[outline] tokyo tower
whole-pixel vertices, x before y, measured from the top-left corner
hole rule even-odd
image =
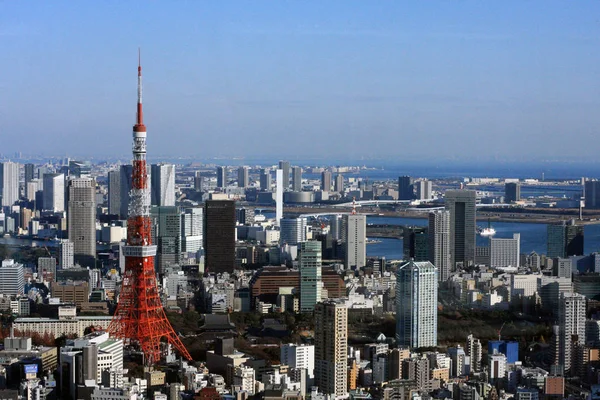
[[[154,266],[154,258],[156,254],[156,246],[152,245],[151,234],[150,203],[150,191],[147,173],[146,158],[146,128],[143,122],[142,101],[142,86],[141,59],[138,63],[138,87],[137,118],[133,131],[132,187],[130,194],[127,228],[127,243],[123,248],[125,259],[125,270],[120,294],[116,310],[108,330],[111,335],[126,342],[139,345],[145,357],[145,365],[151,365],[160,361],[161,355],[161,341],[167,342],[176,348],[182,357],[191,360],[190,355],[170,325],[159,297]]]

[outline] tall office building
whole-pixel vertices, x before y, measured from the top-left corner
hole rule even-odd
[[[290,177],[290,162],[288,161],[279,161],[279,165],[278,166],[282,171],[282,185],[284,190],[286,191],[289,189]]]
[[[520,201],[521,197],[521,187],[520,182],[510,182],[505,184],[505,203],[510,203],[518,201]]]
[[[282,169],[277,169],[276,172],[276,221],[275,219],[276,226],[280,226],[280,222],[283,216],[283,190],[284,186],[283,171]]]
[[[335,192],[342,193],[344,192],[344,179],[342,174],[338,174],[335,178],[334,187]]]
[[[412,200],[414,197],[413,191],[414,193],[413,181],[411,177],[407,176],[400,176],[398,179],[398,200]]]
[[[120,170],[114,170],[108,172],[108,213],[111,215],[120,215],[121,209],[121,174]]]
[[[448,210],[429,213],[428,226],[428,260],[438,268],[438,277],[440,282],[444,282],[448,280],[452,271],[450,250],[451,246],[450,237],[450,214]]]
[[[74,260],[74,245],[72,241],[65,239],[59,241],[58,248],[58,254],[59,258],[58,261],[60,269],[67,269],[74,268],[75,265]]]
[[[559,336],[558,340],[559,354],[558,360],[560,365],[564,366],[564,371],[569,371],[573,363],[573,359],[575,358],[574,349],[577,345],[585,345],[586,341],[586,332],[585,328],[586,322],[586,300],[585,296],[575,293],[561,293],[559,301],[558,314]]]
[[[270,190],[270,170],[264,168],[260,170],[260,188],[262,191],[266,191]]]
[[[417,199],[422,200],[428,200],[432,198],[432,182],[428,180],[422,180],[418,181],[416,186],[417,190]]]
[[[35,173],[35,165],[31,163],[28,163],[24,165],[24,174],[25,184],[36,178]]]
[[[490,238],[490,268],[519,267],[520,265],[520,233],[514,233],[512,238]]]
[[[459,262],[466,266],[474,264],[476,241],[476,192],[467,190],[448,190],[445,194],[446,209],[450,212],[451,267],[453,271]]]
[[[203,236],[203,208],[199,207],[184,208],[182,216],[181,234],[182,238],[182,252],[196,252],[202,248]]]
[[[216,168],[217,182],[217,187],[220,188],[225,188],[227,185],[227,167],[225,166],[220,166]]]
[[[299,255],[300,285],[300,311],[312,313],[317,303],[321,301],[322,293],[322,284],[321,273],[322,263],[321,242],[317,241],[306,241],[301,243],[300,242]]]
[[[68,173],[69,177],[74,178],[80,178],[87,177],[87,178],[91,177],[91,163],[88,161],[82,161],[70,160],[68,166]]]
[[[326,170],[322,172],[321,177],[321,190],[327,192],[331,191],[332,181],[332,174],[330,171]]]
[[[203,234],[205,254],[205,270],[215,273],[224,272],[232,273],[235,267],[235,202],[228,200],[208,200],[205,202],[204,215],[204,230]]]
[[[398,346],[408,346],[412,348],[431,347],[437,346],[437,313],[438,271],[436,267],[429,262],[420,262],[410,261],[399,268],[396,275],[396,339]]]
[[[481,368],[482,356],[483,354],[481,341],[471,334],[467,336],[467,340],[465,348],[465,353],[470,359],[471,371],[476,372],[480,372]]]
[[[299,166],[296,166],[292,167],[292,191],[293,191],[297,192],[302,191],[302,168]]]
[[[181,256],[182,248],[181,239],[182,235],[181,220],[181,213],[179,207],[173,206],[153,206],[151,209],[152,233],[152,243],[157,246],[157,251],[155,259],[155,268],[158,273],[164,274],[167,267],[181,264]]]
[[[245,188],[249,186],[249,168],[246,166],[240,166],[238,169],[238,187],[240,187]]]
[[[42,191],[42,202],[43,200],[43,182],[39,179],[35,178],[26,183],[25,192],[25,196],[27,200],[31,201],[35,201],[36,192],[41,191]]]
[[[25,283],[23,265],[14,261],[13,259],[6,259],[1,261],[0,274],[0,293],[7,295],[17,295],[23,293]]]
[[[43,208],[46,210],[50,210],[56,212],[60,212],[64,211],[65,201],[65,178],[63,174],[54,173],[50,174],[45,174],[43,180]]]
[[[0,188],[1,206],[11,206],[19,200],[19,164],[11,162],[0,163]]]
[[[429,251],[428,246],[428,229],[424,227],[407,227],[403,229],[403,254],[404,260],[423,261],[429,261],[428,255]]]
[[[366,265],[366,215],[357,214],[343,215],[342,225],[343,225],[342,237],[345,259],[345,265],[346,269],[360,270],[362,268]]]
[[[280,219],[280,242],[283,246],[283,244],[293,245],[297,245],[306,240],[307,219],[303,217],[294,218],[290,217]]]
[[[579,225],[575,225],[575,221],[573,219],[568,223],[564,221],[558,224],[549,224],[547,227],[547,256],[554,258],[554,257],[565,258],[571,256],[578,256],[584,254],[584,226]]]
[[[348,396],[348,363],[347,359],[348,345],[348,310],[343,301],[330,299],[315,305],[315,332],[314,336],[315,346],[315,383],[321,393],[337,398]]]
[[[584,187],[585,201],[585,207],[591,209],[595,209],[600,208],[600,181],[594,180],[596,181],[585,181]]]
[[[152,164],[151,169],[151,204],[157,206],[175,206],[175,165],[171,164]]]
[[[92,178],[75,178],[68,181],[68,205],[67,216],[68,236],[70,241],[73,242],[74,256],[76,262],[85,267],[95,267],[96,249],[96,214],[95,193],[96,181]]]

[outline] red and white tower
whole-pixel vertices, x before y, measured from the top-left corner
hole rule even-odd
[[[176,348],[184,358],[191,359],[190,355],[174,331],[167,318],[159,296],[154,265],[154,258],[156,254],[156,246],[152,245],[151,234],[150,203],[150,191],[147,173],[146,156],[146,128],[143,122],[142,99],[142,84],[141,61],[138,65],[138,89],[137,118],[133,131],[132,187],[130,194],[129,213],[127,228],[127,244],[123,248],[125,259],[125,270],[117,308],[108,330],[110,334],[131,344],[138,344],[145,356],[146,364],[151,365],[159,361],[161,357],[161,340],[165,340]]]

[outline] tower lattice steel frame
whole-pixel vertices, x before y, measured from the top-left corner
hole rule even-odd
[[[156,246],[152,245],[151,234],[150,203],[150,190],[148,181],[146,161],[146,128],[143,122],[142,101],[142,83],[141,62],[138,62],[138,88],[137,119],[133,129],[132,189],[130,193],[129,212],[127,227],[127,244],[123,248],[125,259],[125,270],[117,308],[108,330],[110,334],[132,344],[138,344],[144,354],[146,365],[152,365],[161,359],[161,341],[166,341],[175,347],[183,358],[191,359],[189,353],[173,329],[167,318],[158,292],[154,261]]]

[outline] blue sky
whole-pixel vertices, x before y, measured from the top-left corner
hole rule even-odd
[[[141,45],[144,74],[144,108],[149,137],[149,152],[156,155],[195,155],[202,159],[215,156],[273,155],[274,159],[291,156],[375,157],[404,159],[438,157],[461,160],[473,156],[510,160],[562,158],[596,159],[600,126],[600,2],[532,1],[426,1],[327,1],[164,1],[0,2],[0,134],[2,154],[13,152],[79,155],[120,155],[129,153],[135,109],[137,48]]]

